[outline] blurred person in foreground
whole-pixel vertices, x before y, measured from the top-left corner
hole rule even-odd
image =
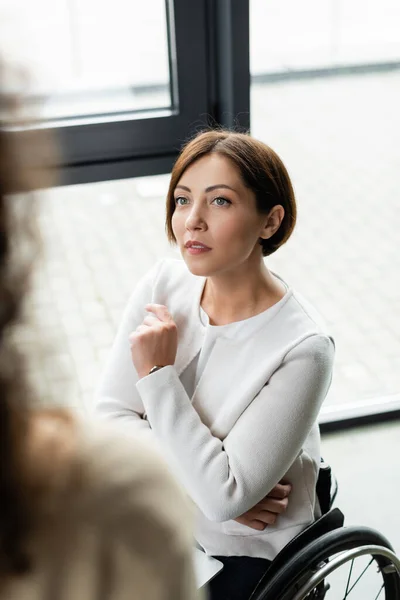
[[[171,479],[163,463],[152,449],[135,440],[131,441],[107,428],[84,423],[65,408],[43,408],[28,377],[29,355],[18,341],[21,328],[25,327],[24,319],[34,258],[38,251],[33,188],[43,187],[45,181],[32,178],[33,173],[23,157],[31,156],[32,147],[20,141],[16,144],[0,122],[0,478],[0,599],[14,600],[193,600],[198,597],[194,584],[191,549],[192,543],[189,510],[185,496]],[[30,354],[41,350],[36,345],[29,347]],[[4,109],[0,84],[1,115]],[[34,149],[42,147],[38,139]]]

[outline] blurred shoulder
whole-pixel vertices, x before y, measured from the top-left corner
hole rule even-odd
[[[175,529],[178,520],[187,524],[186,532],[190,530],[191,514],[191,507],[186,495],[171,475],[166,464],[161,456],[148,441],[139,436],[133,437],[109,423],[97,423],[78,421],[80,459],[82,470],[82,480],[85,484],[86,492],[90,497],[87,501],[91,508],[103,513],[104,518],[112,520],[128,513],[162,522],[164,527]]]
[[[162,458],[148,441],[130,436],[115,426],[79,418],[66,410],[57,412],[45,411],[36,419],[35,432],[29,448],[32,481],[40,492],[35,508],[37,521],[32,539],[39,554],[41,548],[57,553],[75,542],[75,556],[62,556],[69,564],[76,560],[82,565],[91,565],[100,550],[107,565],[113,565],[112,585],[121,590],[121,598],[130,597],[126,591],[136,587],[137,597],[144,598],[149,589],[153,590],[146,598],[164,598],[165,589],[171,589],[171,599],[188,600],[196,597],[192,559],[192,522],[190,501],[170,474]]]

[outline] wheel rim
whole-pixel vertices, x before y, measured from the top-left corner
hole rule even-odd
[[[266,576],[263,585],[258,588],[252,600],[292,600],[304,584],[327,563],[344,552],[374,546],[393,552],[393,548],[385,537],[377,531],[367,527],[359,527],[351,526],[329,532],[319,537],[291,557],[268,581]],[[383,555],[375,555],[374,560],[379,568],[378,575],[380,582],[384,581],[384,595],[378,598],[388,600],[400,600],[400,576],[396,570],[388,572],[386,567],[391,564],[391,560]],[[316,589],[313,594],[309,596],[307,600],[340,600],[345,593],[346,580],[340,594],[330,592],[326,594]],[[373,600],[378,593],[373,594],[369,591],[363,596],[359,597],[354,593],[348,594],[350,600]],[[361,556],[357,561],[366,559]],[[343,575],[343,568],[338,572]],[[337,590],[336,581],[333,589]],[[322,589],[325,583],[320,583]],[[361,586],[357,586],[357,593]]]
[[[292,598],[294,600],[304,600],[319,585],[330,575],[344,565],[349,562],[349,571],[344,592],[340,599],[335,596],[335,600],[347,600],[350,596],[367,571],[371,564],[377,565],[376,561],[376,557],[387,558],[387,565],[381,568],[387,573],[395,570],[400,578],[400,561],[392,551],[383,547],[372,545],[359,548],[356,548],[342,552],[331,559],[318,569],[298,590]],[[363,556],[370,556],[371,558],[361,574],[355,575],[353,572],[354,563],[355,559]],[[379,598],[381,593],[384,589],[384,581],[382,584],[373,600]],[[352,594],[351,598],[356,597]]]

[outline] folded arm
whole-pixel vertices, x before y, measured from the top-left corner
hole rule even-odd
[[[179,476],[187,491],[205,515],[211,520],[222,521],[236,518],[259,502],[282,478],[297,457],[315,421],[330,384],[334,350],[332,341],[325,335],[315,335],[306,339],[288,353],[280,367],[241,416],[227,437],[222,441],[213,435],[193,407],[174,368],[169,366],[139,381],[136,386],[142,399],[150,425],[161,444],[172,456],[179,472]]]

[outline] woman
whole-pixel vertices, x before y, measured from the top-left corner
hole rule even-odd
[[[222,560],[226,566],[210,585],[211,599],[247,600],[270,562],[287,542],[313,521],[318,509],[315,492],[320,456],[317,416],[330,384],[334,346],[315,310],[267,267],[263,258],[275,252],[291,235],[296,221],[296,206],[291,182],[282,161],[270,148],[246,135],[213,130],[199,135],[184,148],[173,169],[167,200],[167,231],[170,240],[178,244],[184,261],[162,261],[138,284],[125,313],[98,391],[98,409],[101,414],[119,419],[131,434],[142,429],[159,446],[198,508],[196,538],[206,552]],[[274,524],[256,530],[234,520],[253,509],[283,478],[292,488],[288,509]]]
[[[12,143],[0,127],[0,477],[0,599],[19,600],[184,600],[197,598],[192,571],[192,543],[187,499],[172,481],[159,457],[140,441],[122,439],[119,433],[83,424],[65,409],[41,409],[27,375],[29,362],[17,344],[33,257],[37,250],[32,196],[9,196],[14,192],[26,192],[30,189],[32,172],[21,160],[26,154],[27,147]]]

